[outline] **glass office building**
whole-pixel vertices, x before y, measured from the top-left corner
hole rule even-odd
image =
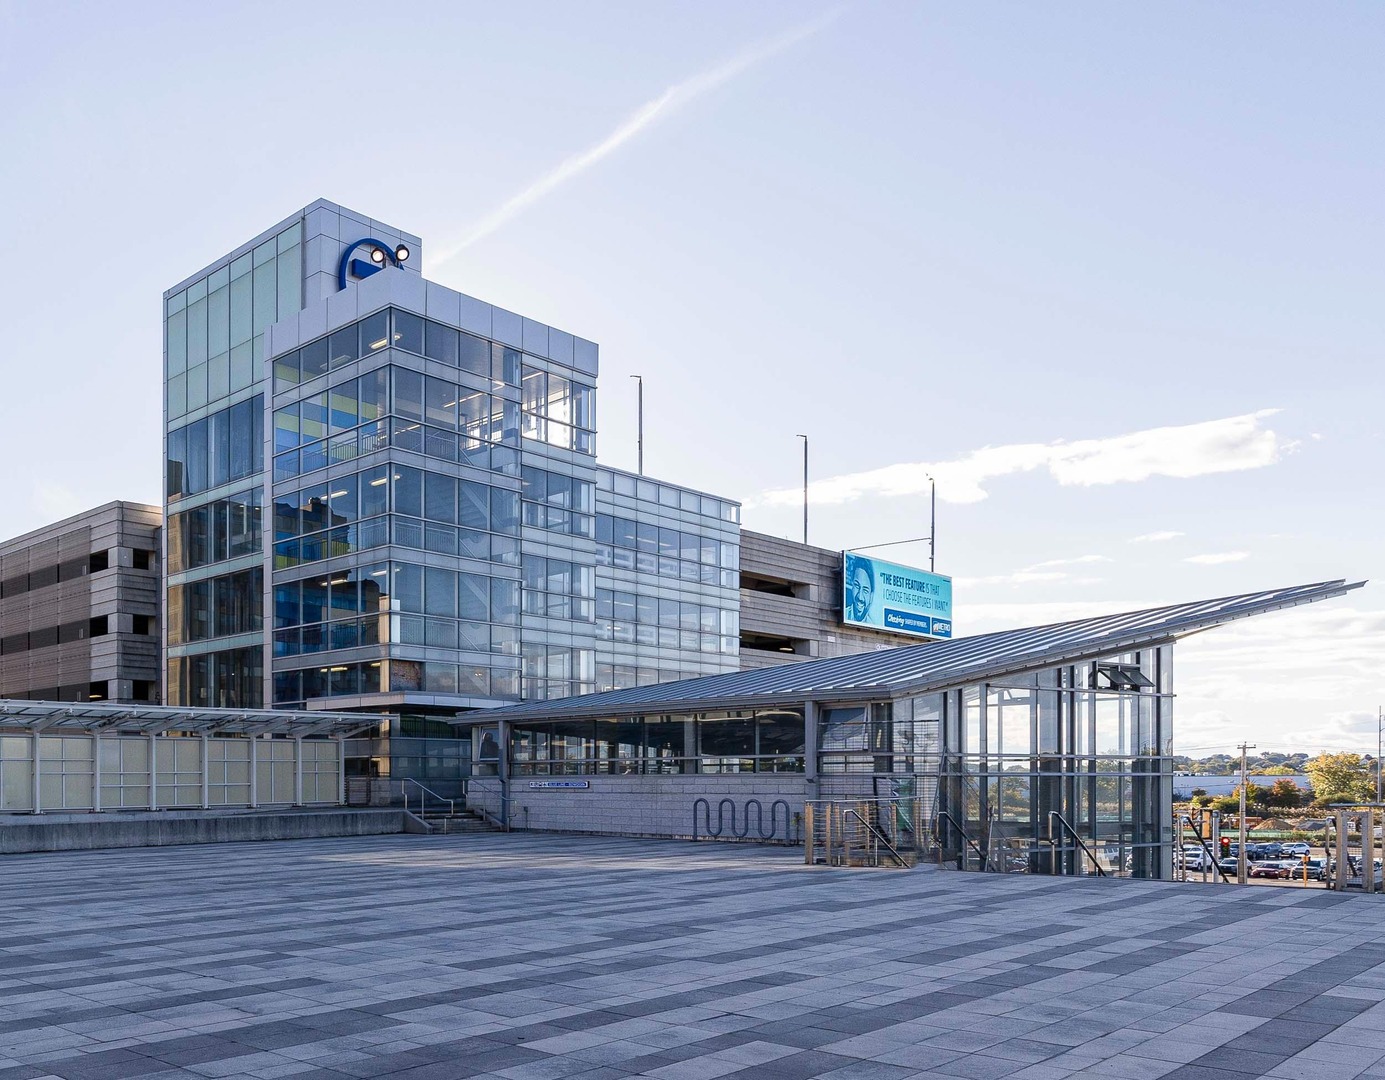
[[[166,679],[168,704],[192,707],[369,709],[397,716],[375,739],[356,742],[354,767],[451,782],[467,772],[472,740],[436,718],[463,710],[736,669],[739,506],[728,500],[596,466],[598,348],[594,343],[422,279],[420,238],[320,200],[165,293],[167,589]]]

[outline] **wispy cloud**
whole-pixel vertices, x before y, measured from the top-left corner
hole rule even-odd
[[[1074,557],[1049,560],[1035,564],[1027,569],[1036,570],[1063,566],[1110,562],[1112,561],[1108,556],[1090,554]]]
[[[452,259],[473,244],[496,231],[533,204],[598,163],[642,133],[668,118],[685,105],[732,80],[739,75],[815,34],[840,17],[845,8],[835,7],[781,34],[747,49],[728,60],[671,86],[633,112],[600,141],[573,155],[508,199],[451,244],[430,255],[430,264],[435,267]]]
[[[1217,565],[1241,561],[1249,558],[1249,553],[1244,551],[1233,551],[1231,552],[1209,553],[1187,557],[1184,561],[1190,563],[1202,565]]]
[[[1000,477],[1044,469],[1062,486],[1091,486],[1141,481],[1156,476],[1187,478],[1263,467],[1279,461],[1283,439],[1262,424],[1277,408],[1194,424],[1150,429],[1107,438],[1043,444],[1015,444],[978,449],[952,461],[903,463],[817,481],[810,486],[810,501],[819,504],[840,504],[871,496],[898,497],[928,492],[930,475],[936,479],[938,497],[951,503],[973,503],[989,497],[985,484]],[[802,498],[801,488],[774,489],[748,501],[746,505],[798,505]]]
[[[1159,531],[1145,534],[1130,538],[1129,543],[1145,543],[1166,542],[1184,536],[1184,532],[1174,531]]]

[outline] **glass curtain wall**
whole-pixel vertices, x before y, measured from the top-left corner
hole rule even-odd
[[[1171,646],[949,691],[944,700],[944,744],[938,806],[945,859],[972,869],[1071,874],[1106,873],[1157,878],[1165,875],[1171,828],[1171,697],[1168,691]]]

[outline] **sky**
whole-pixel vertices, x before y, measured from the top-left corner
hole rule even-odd
[[[801,537],[802,433],[809,441],[811,542],[839,549],[927,535],[930,475],[937,481],[937,570],[955,578],[955,633],[965,634],[1327,579],[1384,579],[1385,203],[1385,9],[1375,5],[938,5],[890,3],[248,3],[205,5],[0,0],[0,208],[10,256],[0,262],[0,315],[11,329],[0,414],[11,436],[4,536],[116,498],[158,503],[161,291],[320,196],[421,235],[425,276],[600,343],[599,460],[635,468],[637,373],[644,382],[647,474],[744,501],[746,528]],[[1375,583],[1344,598],[1219,629],[1179,645],[1175,750],[1200,755],[1247,741],[1279,751],[1374,750],[1385,686],[1385,588]],[[879,549],[879,556],[927,567],[927,543]]]

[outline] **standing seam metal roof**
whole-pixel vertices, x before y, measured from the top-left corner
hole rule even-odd
[[[1366,582],[1329,581],[896,648],[554,700],[532,702],[469,714],[453,722],[574,718],[706,708],[752,707],[792,700],[848,700],[905,696],[1158,645],[1240,618],[1341,596]]]

